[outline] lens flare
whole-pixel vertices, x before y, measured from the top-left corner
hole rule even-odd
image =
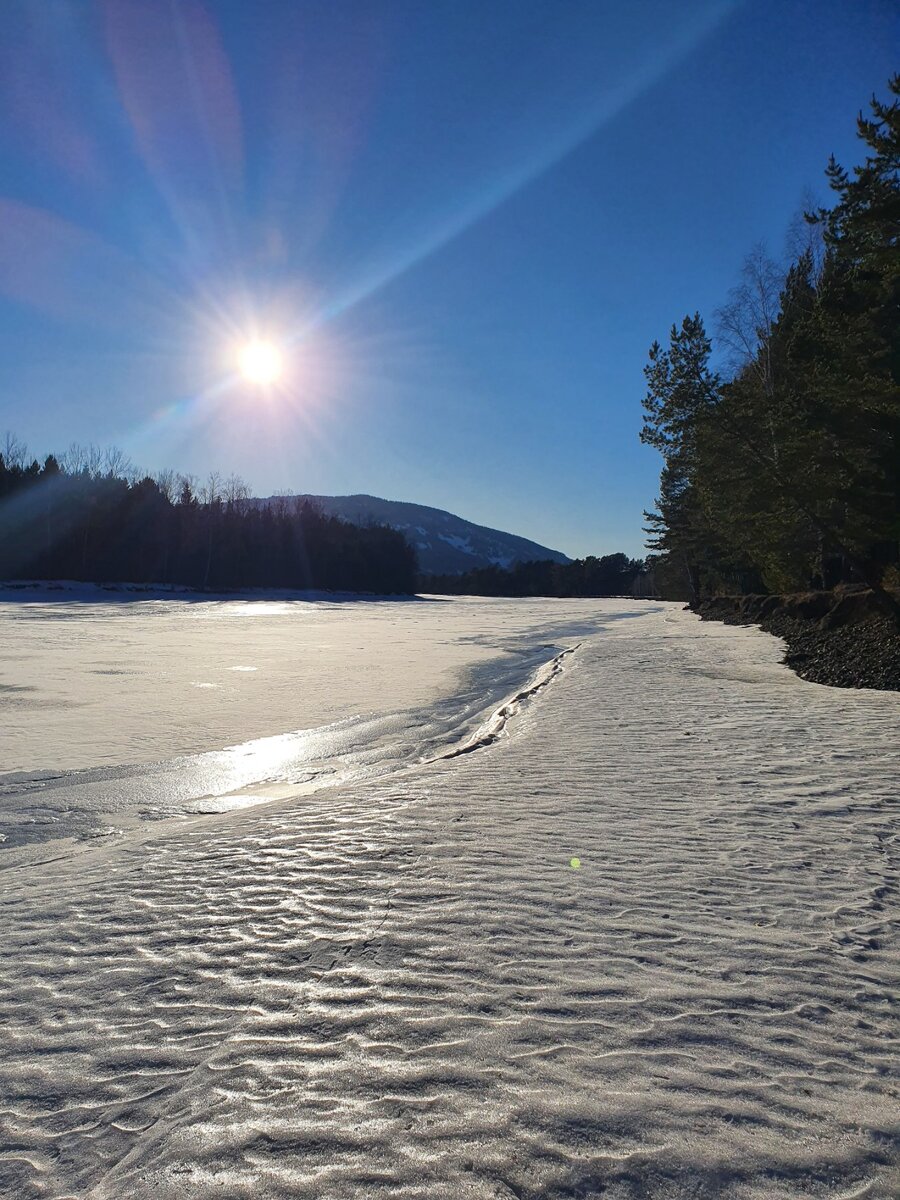
[[[254,341],[242,347],[238,356],[238,364],[242,375],[248,382],[260,386],[268,385],[277,381],[283,370],[283,359],[280,351],[272,342],[262,341]]]

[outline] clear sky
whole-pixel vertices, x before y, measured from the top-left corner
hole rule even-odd
[[[575,554],[642,551],[642,512],[654,499],[660,460],[638,442],[646,347],[689,309],[713,316],[755,242],[782,253],[786,229],[809,187],[826,199],[823,166],[832,151],[848,166],[859,160],[854,117],[897,67],[900,24],[895,0],[300,0],[4,0],[0,13],[0,428],[13,430],[40,454],[76,443],[118,444],[142,467],[241,474],[255,492],[364,493],[434,505]],[[274,388],[252,387],[233,375],[239,348],[256,335],[274,340],[286,352],[286,374]]]

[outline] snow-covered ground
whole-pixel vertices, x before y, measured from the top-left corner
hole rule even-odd
[[[545,605],[473,600],[319,600],[312,602],[282,599],[208,600],[198,593],[183,599],[145,599],[142,594],[85,588],[58,592],[0,592],[0,762],[7,771],[61,770],[139,763],[217,748],[291,730],[318,727],[365,713],[382,713],[427,706],[457,691],[459,671],[533,648],[573,628],[597,629],[596,610],[564,601],[548,616]]]
[[[143,820],[223,811],[351,780],[367,779],[436,757],[464,743],[480,722],[545,664],[610,618],[579,602],[546,603],[472,600],[211,600],[198,596],[161,600],[76,586],[55,591],[0,594],[0,869],[46,857],[48,852],[77,853],[92,839],[122,836]],[[635,602],[615,615],[646,611],[646,602]]]
[[[885,1198],[900,1195],[896,988],[898,979],[896,806],[900,773],[900,696],[827,689],[799,680],[778,664],[779,644],[757,630],[701,623],[673,606],[622,602],[456,601],[442,605],[344,606],[333,619],[344,646],[363,644],[377,678],[335,689],[330,722],[393,712],[397,763],[353,769],[374,744],[364,730],[348,742],[337,787],[320,774],[304,792],[230,811],[132,824],[98,843],[75,830],[0,874],[3,937],[0,941],[0,1194],[11,1197],[156,1198],[527,1198]],[[204,702],[192,744],[189,717],[171,738],[151,723],[154,756],[224,747],[233,732],[215,741],[215,705]],[[73,640],[49,618],[27,644],[5,630],[3,682],[33,678],[8,658],[43,644],[47,695],[54,695],[53,643]],[[262,664],[246,620],[215,618],[224,640],[223,666]],[[76,752],[85,727],[102,745],[103,702],[60,740]],[[263,737],[314,725],[314,702],[302,716],[236,734]],[[57,753],[52,716],[39,715],[48,755]],[[421,711],[440,708],[446,722],[422,734]],[[105,715],[110,739],[129,747],[112,708]],[[40,755],[15,761],[37,787]],[[520,700],[494,705],[492,677]],[[129,786],[140,787],[142,751],[133,753]],[[167,632],[156,626],[156,655],[168,658]],[[106,633],[110,663],[117,660],[113,615]],[[279,635],[259,634],[277,662]],[[188,631],[173,658],[195,653]],[[6,799],[28,806],[14,779]],[[300,614],[281,627],[299,637]],[[62,751],[60,767],[86,765]]]

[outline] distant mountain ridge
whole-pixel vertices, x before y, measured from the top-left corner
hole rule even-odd
[[[475,524],[449,512],[418,504],[388,500],[368,495],[324,496],[306,494],[288,498],[295,504],[310,502],[326,515],[340,518],[354,525],[384,524],[402,532],[416,549],[420,570],[426,574],[455,574],[490,565],[508,567],[517,562],[545,559],[564,564],[571,560],[565,554],[516,535]],[[256,500],[261,504],[272,504],[284,498],[275,496]]]

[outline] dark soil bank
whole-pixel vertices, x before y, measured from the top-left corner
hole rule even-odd
[[[805,680],[832,686],[900,691],[900,627],[882,612],[870,591],[860,590],[837,593],[820,592],[788,596],[715,597],[689,606],[703,619],[719,620],[729,624],[756,624],[767,632],[783,639],[788,645],[783,661]]]

